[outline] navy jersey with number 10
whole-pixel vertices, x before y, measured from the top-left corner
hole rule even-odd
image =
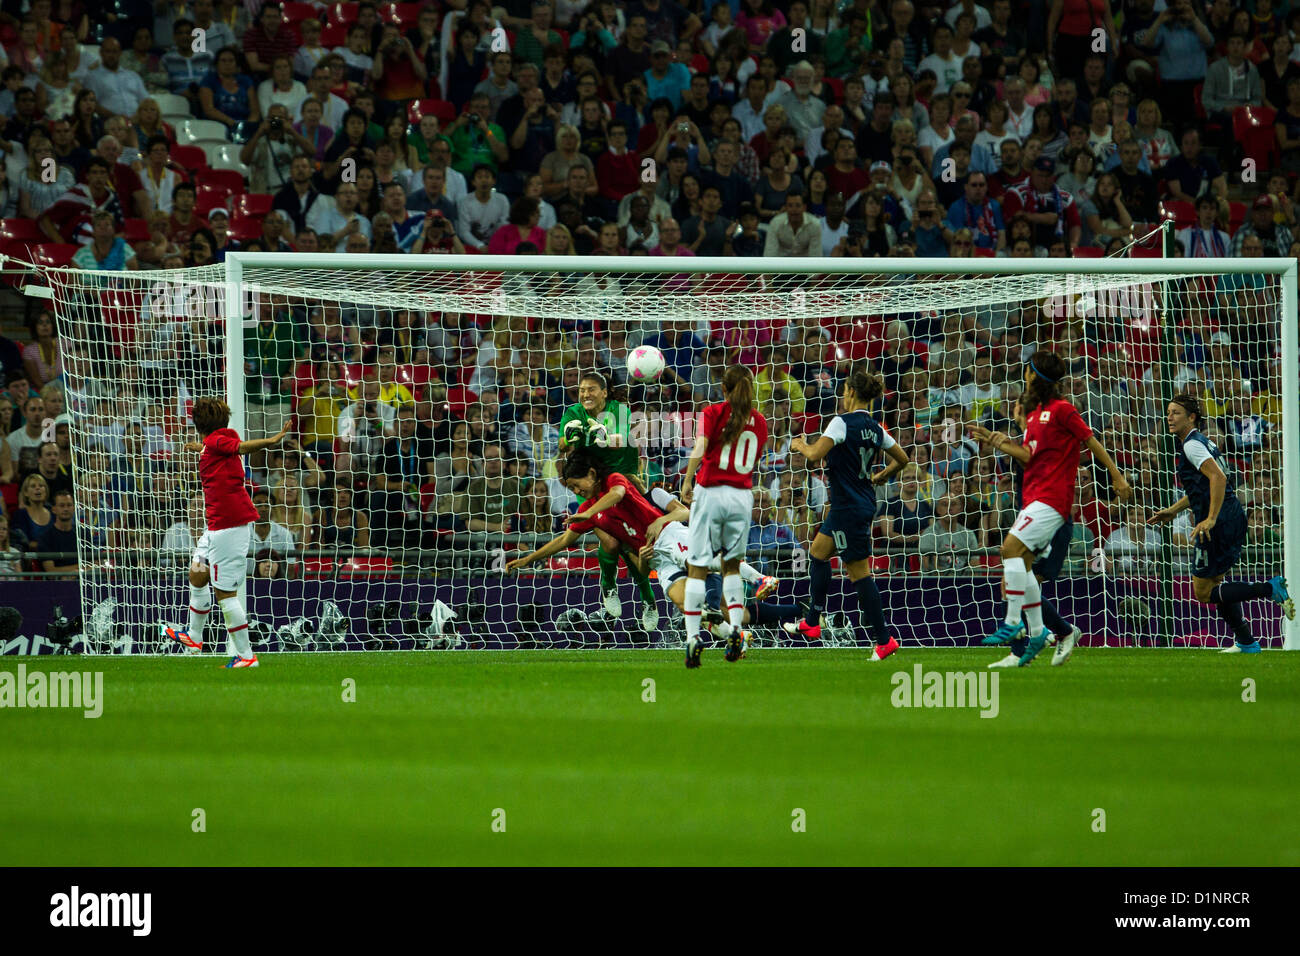
[[[822,433],[833,440],[834,445],[827,455],[827,470],[831,492],[830,507],[832,512],[854,511],[866,519],[874,517],[876,510],[876,494],[871,479],[873,469],[882,452],[897,444],[880,424],[870,417],[865,409],[834,417]]]

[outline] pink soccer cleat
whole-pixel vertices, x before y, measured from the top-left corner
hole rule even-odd
[[[900,646],[892,635],[886,644],[875,646],[869,659],[872,662],[879,662],[896,651],[898,651]]]

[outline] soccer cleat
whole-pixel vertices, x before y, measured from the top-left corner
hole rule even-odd
[[[1020,666],[1020,657],[1014,653],[1002,658],[987,665],[988,669],[999,668],[1007,668]]]
[[[202,645],[201,641],[194,641],[190,636],[187,631],[176,628],[169,625],[162,625],[161,632],[163,637],[177,642],[188,648],[201,651]]]
[[[1035,637],[1031,637],[1028,642],[1025,652],[1021,656],[1019,660],[1019,666],[1028,666],[1046,646],[1046,639],[1050,632],[1045,627],[1042,632]]]
[[[1004,622],[996,631],[981,640],[981,646],[996,646],[1010,644],[1024,628],[1024,622],[1017,622],[1013,624],[1008,624]]]
[[[1228,654],[1235,653],[1248,654],[1261,653],[1261,646],[1257,640],[1249,644],[1234,643],[1228,647],[1220,650],[1220,653]]]
[[[1285,616],[1288,620],[1293,620],[1295,616],[1295,604],[1288,591],[1286,579],[1279,575],[1268,580],[1272,590],[1271,599],[1280,605]]]
[[[779,583],[779,579],[773,576],[763,576],[758,583],[755,595],[755,600],[762,600],[777,590]]]
[[[610,617],[615,618],[621,617],[622,611],[622,603],[616,588],[604,593],[603,600],[603,607],[605,611]]]
[[[873,649],[869,659],[870,662],[879,662],[893,653],[899,650],[899,645],[895,638],[891,636],[889,640],[886,644],[877,644]]]
[[[810,627],[802,617],[796,621],[786,621],[782,623],[782,627],[791,637],[801,636],[810,641],[817,641],[821,640],[821,626],[819,625]]]
[[[235,655],[224,667],[228,669],[259,667],[258,657],[254,654],[251,658],[243,658]]]
[[[1051,662],[1052,666],[1061,666],[1069,660],[1073,650],[1082,635],[1081,630],[1076,626],[1072,626],[1071,634],[1060,638],[1057,642]]]
[[[659,622],[659,613],[655,604],[647,602],[643,604],[641,619],[641,627],[648,632],[653,632],[658,628]]]
[[[724,658],[729,662],[736,662],[745,656],[745,649],[749,639],[749,633],[744,630],[732,627],[727,637],[725,643]]]
[[[701,658],[705,643],[703,638],[699,635],[692,637],[688,637],[686,642],[685,665],[688,669],[698,668],[701,663]]]

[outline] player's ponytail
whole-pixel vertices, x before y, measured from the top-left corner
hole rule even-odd
[[[862,406],[868,407],[884,394],[885,389],[883,379],[879,376],[868,371],[865,367],[859,366],[852,371],[847,382],[847,387]]]
[[[753,411],[754,393],[754,382],[752,372],[745,366],[733,365],[728,368],[723,377],[722,388],[731,410],[730,416],[719,438],[719,446],[729,445],[736,440],[748,422]]]
[[[1027,386],[1021,397],[1022,405],[1026,416],[1060,397],[1060,384],[1067,372],[1064,361],[1053,351],[1040,349],[1033,354],[1028,363],[1035,374],[1033,381]]]
[[[1186,413],[1195,419],[1195,427],[1199,428],[1204,416],[1202,405],[1200,399],[1186,392],[1175,395],[1171,400],[1171,404],[1176,404],[1183,408]]]

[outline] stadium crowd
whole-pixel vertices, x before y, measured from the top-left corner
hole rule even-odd
[[[585,255],[1011,257],[1159,254],[1156,223],[1175,222],[1169,256],[1293,257],[1300,141],[1300,11],[1184,0],[994,0],[989,6],[886,0],[695,1],[360,4],[191,2],[6,0],[1,6],[0,250],[19,258],[121,273],[218,263],[232,250],[573,256],[576,282]],[[1095,549],[1126,571],[1149,568],[1157,539],[1141,519],[1167,489],[1159,421],[1171,384],[1204,392],[1216,439],[1232,454],[1258,543],[1276,540],[1278,362],[1267,327],[1250,319],[1277,291],[1244,277],[1170,287],[1159,307],[1174,325],[1164,342],[1151,318],[1123,310],[1078,321],[1032,301],[1005,308],[789,323],[623,325],[358,309],[343,302],[265,299],[246,338],[250,433],[270,434],[292,413],[298,426],[288,446],[253,461],[259,522],[249,571],[266,576],[303,574],[302,549],[432,547],[461,531],[549,533],[573,502],[555,478],[559,417],[589,369],[623,387],[626,351],[645,340],[669,359],[663,383],[631,395],[634,408],[666,420],[716,396],[720,372],[735,361],[753,366],[773,433],[755,506],[754,547],[807,544],[826,498],[825,482],[788,448],[793,434],[819,428],[851,363],[865,360],[886,377],[885,421],[916,462],[887,493],[879,533],[886,566],[939,573],[979,565],[1017,510],[1007,466],[964,439],[963,422],[1008,424],[1024,358],[1050,346],[1071,365],[1070,393],[1140,489],[1138,505],[1112,512],[1103,482],[1080,481],[1075,571],[1100,571]],[[18,573],[25,551],[67,553],[76,523],[85,541],[185,561],[201,524],[193,464],[174,452],[186,439],[175,393],[204,394],[220,375],[217,330],[140,312],[129,376],[83,365],[78,395],[68,389],[79,344],[61,342],[49,312],[32,316],[29,342],[0,341],[6,388],[0,398],[0,480],[8,516],[0,525],[0,573]],[[673,485],[685,461],[680,441],[646,448],[650,478]],[[73,488],[69,428],[76,414],[88,445]],[[1158,367],[1161,346],[1173,346],[1178,373],[1170,384]],[[43,558],[45,572],[72,572],[76,562]]]

